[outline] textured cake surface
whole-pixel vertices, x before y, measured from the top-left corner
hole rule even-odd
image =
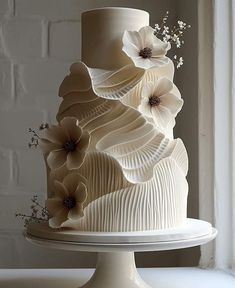
[[[70,227],[74,229],[85,231],[139,231],[161,229],[176,227],[184,224],[187,214],[187,205],[188,185],[186,179],[188,168],[188,159],[186,150],[181,139],[173,139],[173,128],[175,124],[175,118],[181,107],[183,101],[179,91],[173,82],[174,66],[171,60],[164,55],[153,60],[157,60],[157,66],[143,67],[128,56],[129,41],[137,38],[144,33],[151,33],[148,13],[140,10],[123,8],[105,8],[85,12],[82,16],[82,62],[75,63],[71,66],[69,75],[64,78],[59,90],[59,96],[63,98],[56,117],[63,132],[66,128],[78,138],[69,138],[63,146],[67,153],[66,163],[62,165],[50,149],[43,149],[48,169],[48,209],[54,212],[56,204],[62,203],[65,207],[50,219],[51,228]],[[166,101],[174,113],[165,126],[159,124],[147,114],[160,105],[161,101]],[[71,196],[58,201],[58,191],[72,189],[76,182],[76,199]],[[59,129],[54,127],[48,131],[43,144],[53,143],[55,133],[58,139]],[[151,46],[151,51],[142,47],[138,55],[144,59],[150,58],[148,53],[155,50],[155,46]],[[155,92],[146,100],[142,95],[150,90]],[[72,128],[75,118],[79,133]],[[71,208],[78,209],[72,213],[67,210]],[[169,96],[176,100],[171,104]],[[74,147],[80,143],[79,150]],[[162,96],[155,96],[159,92]],[[76,200],[79,204],[75,207]],[[74,152],[74,157],[70,157]]]

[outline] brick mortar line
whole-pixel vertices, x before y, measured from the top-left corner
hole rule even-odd
[[[15,16],[16,14],[16,8],[15,10],[16,7],[15,0],[8,0],[8,4],[12,15]]]
[[[11,156],[11,177],[12,183],[18,184],[19,182],[19,166],[18,159],[17,155],[15,151],[12,151]]]
[[[14,106],[16,106],[17,98],[17,91],[16,82],[17,76],[16,65],[13,63],[11,63],[11,78],[12,76],[11,81],[11,94],[13,95],[11,95],[13,102]]]
[[[12,234],[20,236],[21,236],[21,233],[23,237],[23,234],[22,234],[24,230],[22,227],[22,229],[20,228],[0,228],[0,235],[4,237],[5,236],[12,236]]]
[[[42,58],[48,58],[49,54],[49,21],[47,20],[42,20],[41,24],[42,26]]]

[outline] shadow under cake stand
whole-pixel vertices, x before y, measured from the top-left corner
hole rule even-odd
[[[200,220],[188,218],[185,224],[179,228],[136,232],[84,232],[68,230],[54,230],[49,227],[47,223],[31,223],[25,233],[26,239],[35,244],[46,247],[51,248],[67,250],[80,251],[98,252],[98,256],[96,270],[91,278],[82,288],[151,288],[141,278],[138,273],[135,265],[134,252],[171,250],[196,246],[204,244],[216,238],[217,230],[212,227],[210,223]],[[156,287],[161,288],[163,286],[158,286],[156,282]],[[178,287],[173,285],[169,287]]]

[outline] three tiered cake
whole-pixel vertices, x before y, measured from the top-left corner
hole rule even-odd
[[[49,225],[53,228],[67,227],[82,231],[141,231],[171,228],[184,225],[187,215],[187,203],[188,185],[186,179],[188,164],[187,152],[181,139],[174,139],[173,132],[176,116],[183,104],[180,93],[173,82],[174,64],[166,55],[171,45],[157,38],[149,24],[149,13],[140,10],[123,8],[102,8],[82,13],[82,62],[75,63],[71,66],[69,75],[64,78],[59,90],[59,96],[63,97],[57,116],[58,124],[44,130],[39,142],[44,154],[48,174],[48,197],[46,205],[50,214]]]

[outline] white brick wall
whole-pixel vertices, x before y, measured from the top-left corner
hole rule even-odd
[[[42,34],[43,22],[38,20],[26,19],[20,19],[16,17],[12,19],[8,19],[2,23],[2,38],[5,55],[9,58],[13,59],[15,62],[19,62],[21,59],[28,58],[40,58],[42,55]]]
[[[151,14],[154,21],[160,17],[172,4],[171,0],[166,1],[144,0],[99,0],[95,1],[89,0],[0,0],[0,256],[0,267],[4,268],[11,267],[72,267],[93,265],[95,256],[90,254],[55,251],[34,246],[26,241],[22,236],[22,222],[14,217],[15,212],[27,212],[30,205],[30,197],[36,193],[42,197],[46,190],[45,167],[39,151],[28,150],[27,145],[29,139],[28,128],[36,128],[44,121],[54,121],[55,116],[60,100],[57,94],[59,85],[66,74],[71,63],[80,59],[80,13],[91,8],[106,6],[121,6],[147,9]]]
[[[0,177],[0,185],[4,187],[5,186],[9,185],[11,180],[12,180],[11,173],[11,167],[12,163],[11,158],[11,151],[7,149],[1,149],[0,152],[0,172],[1,170]]]
[[[0,20],[1,20],[5,17],[9,15],[12,15],[13,13],[13,6],[14,4],[12,0],[1,0],[0,3]]]
[[[55,57],[60,59],[73,60],[75,59],[78,60],[80,59],[81,51],[81,23],[78,21],[62,21],[58,22],[52,22],[49,28],[49,39],[50,43],[49,52],[50,57]],[[63,39],[63,42],[61,42],[61,39]]]
[[[40,19],[44,18],[52,20],[70,20],[72,19],[79,20],[81,12],[88,9],[92,7],[92,3],[100,1],[82,0],[25,0],[15,0],[15,14],[18,16],[34,18],[38,18]]]

